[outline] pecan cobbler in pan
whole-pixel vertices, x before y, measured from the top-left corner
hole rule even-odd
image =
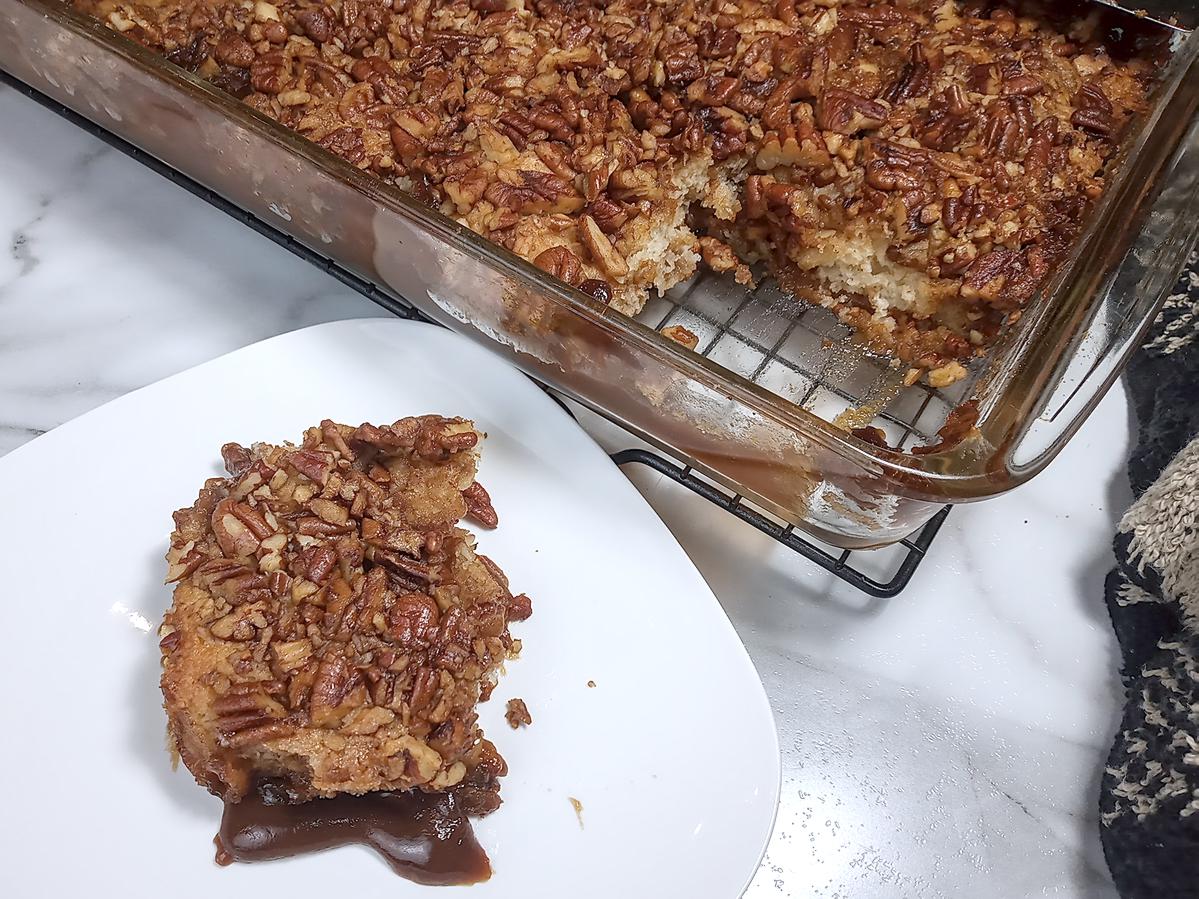
[[[663,290],[691,276],[699,263],[748,281],[750,264],[763,263],[796,295],[831,307],[875,349],[928,372],[937,387],[964,376],[963,362],[982,352],[1066,255],[1106,183],[1108,162],[1128,121],[1147,104],[1154,63],[1109,53],[1092,18],[1075,19],[1064,28],[998,0],[194,0],[73,0],[76,7],[231,93],[247,104],[623,312],[638,313],[652,288]]]
[[[416,820],[434,858],[389,859],[401,874],[428,882],[475,880],[486,875],[486,861],[472,838],[464,816],[486,814],[499,806],[498,783],[507,766],[477,724],[476,705],[489,697],[502,665],[521,649],[508,624],[531,615],[530,599],[512,594],[500,567],[474,550],[474,539],[457,524],[466,514],[487,526],[498,522],[488,495],[475,480],[479,434],[468,420],[426,415],[381,426],[352,427],[325,421],[306,432],[302,445],[225,445],[223,452],[229,478],[207,480],[194,505],[177,512],[167,560],[176,595],[162,627],[162,685],[172,741],[195,779],[227,802],[226,817],[242,815],[244,827],[223,827],[219,845],[222,861],[291,854],[283,829],[310,840],[314,815],[365,821],[363,833],[321,837],[328,846],[357,837],[366,842],[395,816],[379,805],[348,806],[344,797],[386,791],[402,800],[409,825]],[[462,858],[437,857],[450,831],[473,857],[471,870],[461,870]],[[261,832],[273,827],[281,845],[264,847]],[[285,814],[308,816],[305,820],[277,821]]]

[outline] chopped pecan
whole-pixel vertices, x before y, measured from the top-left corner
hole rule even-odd
[[[428,596],[422,593],[408,593],[396,597],[387,612],[388,634],[398,647],[406,652],[429,647],[438,633],[440,614],[437,604]]]
[[[431,566],[411,558],[401,553],[382,549],[374,549],[368,554],[376,562],[395,574],[406,580],[412,580],[422,583],[435,583],[438,579],[438,575]]]
[[[194,33],[188,41],[167,52],[165,57],[173,64],[193,72],[197,70],[208,57],[207,41],[203,33]]]
[[[320,6],[312,6],[300,10],[295,13],[295,18],[307,37],[319,45],[329,41],[333,36],[334,22],[333,17],[330,11]]]
[[[668,53],[663,61],[663,65],[667,81],[676,86],[685,86],[702,75],[703,68],[698,58],[698,47],[692,43],[684,43],[674,48]]]
[[[976,115],[959,85],[952,85],[932,98],[926,111],[916,120],[916,133],[924,146],[947,151],[963,142],[975,124]]]
[[[467,508],[467,515],[483,527],[494,530],[498,525],[498,516],[487,491],[479,482],[475,481],[462,492]]]
[[[533,720],[523,699],[517,698],[509,699],[506,705],[505,718],[512,729],[518,729],[523,726],[527,726],[531,724]]]
[[[330,454],[322,452],[301,449],[290,453],[285,457],[284,461],[297,471],[317,484],[324,486],[333,469],[334,461]]]
[[[159,646],[161,654],[167,655],[174,651],[179,645],[181,641],[181,635],[176,631],[172,630],[160,637]]]
[[[317,141],[321,146],[355,164],[362,161],[365,157],[365,145],[361,133],[355,129],[347,127],[334,130]]]
[[[242,35],[235,33],[229,33],[218,42],[213,52],[214,58],[222,64],[243,69],[249,68],[255,59],[253,47]]]
[[[296,522],[296,532],[304,536],[319,537],[332,537],[348,533],[353,528],[349,523],[338,524],[332,523],[315,516],[302,516]]]
[[[532,613],[532,607],[530,598],[524,594],[519,594],[508,599],[508,614],[507,616],[509,621],[523,621],[530,617]]]
[[[999,95],[1002,84],[1002,78],[999,66],[994,63],[982,63],[971,66],[967,82],[970,89],[978,93],[989,95]]]
[[[630,216],[620,204],[603,195],[599,195],[584,208],[584,213],[593,218],[602,231],[606,234],[615,234],[629,220]]]
[[[236,513],[237,503],[231,499],[226,499],[218,503],[212,513],[211,520],[212,531],[221,550],[229,557],[247,556],[253,554],[258,548],[260,540]]]
[[[940,221],[950,235],[955,236],[961,234],[968,222],[971,210],[962,197],[948,197],[942,200]]]
[[[300,553],[299,557],[300,569],[308,580],[317,584],[324,584],[337,564],[337,555],[333,549],[327,546],[315,545],[307,548]]]
[[[843,21],[873,28],[881,29],[905,24],[911,21],[912,12],[907,9],[889,5],[861,6],[854,5],[840,11],[840,17]]]
[[[618,280],[626,276],[629,271],[627,263],[620,255],[594,219],[587,215],[582,215],[579,220],[578,226],[579,238],[590,253],[593,260],[599,268],[611,277]]]
[[[885,122],[889,114],[889,108],[884,104],[848,91],[834,88],[826,91],[817,104],[816,119],[819,126],[826,130],[846,135],[851,135],[864,130],[876,128]]]
[[[709,106],[722,106],[727,104],[737,91],[740,85],[738,79],[726,76],[713,75],[693,82],[688,87],[687,96],[691,101]],[[651,110],[657,112],[657,106],[651,102],[646,94],[646,99],[642,101],[639,110],[642,114],[642,120],[648,124],[653,120],[646,114]]]
[[[324,728],[337,726],[350,705],[351,694],[361,686],[361,674],[351,667],[346,657],[334,649],[327,651],[319,664],[308,702],[308,715],[313,725]]]
[[[701,57],[707,59],[724,59],[735,55],[741,37],[734,28],[726,27],[718,27],[711,22],[704,22],[696,38],[698,52]]]
[[[1032,96],[1043,91],[1045,83],[1035,76],[1028,74],[1022,74],[1009,79],[1005,79],[1002,86],[1002,94],[1007,95]]]
[[[260,511],[242,502],[235,502],[231,508],[233,515],[260,541],[264,540],[275,532],[275,528],[271,526]]]
[[[265,94],[278,94],[285,90],[291,79],[288,62],[282,51],[273,51],[256,57],[250,65],[250,78],[251,84],[255,90]]]
[[[979,256],[967,271],[963,291],[964,296],[976,296],[991,300],[997,298],[1010,274],[1010,270],[1016,258],[1015,252],[1006,248],[999,248]]]
[[[222,460],[229,474],[235,477],[239,477],[247,471],[253,463],[253,458],[249,450],[239,444],[231,442],[224,444],[221,448]]]
[[[490,183],[484,191],[484,197],[496,206],[526,213],[543,212],[557,212],[561,213],[575,211],[583,205],[584,201],[570,182],[550,172],[523,170],[515,173],[515,180],[507,181],[501,180]]]

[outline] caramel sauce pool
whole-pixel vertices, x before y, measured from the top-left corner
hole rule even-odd
[[[278,859],[354,843],[368,845],[381,855],[396,874],[414,882],[431,885],[460,885],[486,881],[491,875],[489,860],[475,837],[468,818],[454,794],[382,793],[314,800],[296,805],[274,799],[269,791],[258,791],[237,803],[226,803],[219,833],[215,839],[218,864]]]

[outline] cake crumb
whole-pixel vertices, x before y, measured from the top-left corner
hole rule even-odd
[[[582,803],[574,797],[568,797],[570,803],[576,815],[581,830],[584,828],[583,817],[582,818],[583,807]]]
[[[688,349],[693,351],[697,348],[699,340],[697,335],[685,327],[678,325],[673,325],[661,329],[660,333],[664,336],[676,343]]]
[[[505,717],[509,724],[514,730],[532,723],[532,719],[525,702],[519,698],[514,698],[507,701],[507,709]]]

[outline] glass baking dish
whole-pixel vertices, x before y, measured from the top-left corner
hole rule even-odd
[[[1199,36],[1116,10],[1105,27],[1130,28],[1173,47],[1151,112],[1128,133],[1116,176],[1071,256],[986,359],[972,366],[971,377],[944,391],[903,384],[903,371],[866,352],[830,312],[786,297],[768,280],[752,291],[710,273],[652,300],[636,321],[618,313],[290,131],[98,23],[52,1],[0,0],[0,68],[170,165],[327,257],[501,354],[536,378],[572,396],[774,515],[840,547],[860,548],[898,541],[929,519],[945,503],[983,499],[1016,487],[1045,467],[1082,423],[1117,375],[1178,276],[1199,229],[1196,130]],[[937,433],[955,408],[978,409],[976,429],[940,450]],[[667,324],[682,324],[701,338],[695,353],[657,333]],[[850,431],[866,425],[880,427],[894,451],[855,437]]]

